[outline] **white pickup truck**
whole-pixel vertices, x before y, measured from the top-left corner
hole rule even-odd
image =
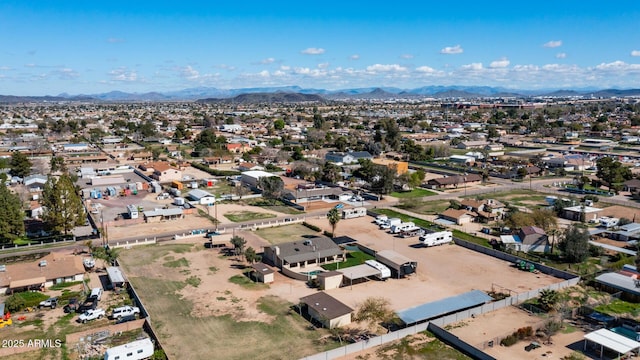
[[[81,314],[78,319],[79,322],[84,323],[91,320],[100,319],[105,316],[105,310],[103,309],[95,309],[93,310],[88,310]]]
[[[140,314],[140,310],[138,307],[128,306],[124,306],[113,309],[112,316],[113,319],[118,319],[127,316],[135,316],[136,314]]]

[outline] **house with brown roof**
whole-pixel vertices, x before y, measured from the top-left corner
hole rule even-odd
[[[460,186],[465,186],[481,183],[482,179],[481,175],[475,174],[469,174],[463,175],[450,176],[428,180],[427,184],[429,188],[436,189],[456,188]]]
[[[85,271],[81,257],[69,254],[52,253],[38,260],[27,262],[11,264],[7,264],[5,271],[0,272],[0,293],[12,293],[17,291],[34,290],[41,290],[52,286],[59,283],[69,282],[82,281],[84,276]]]
[[[470,199],[462,199],[461,204],[467,211],[472,211],[476,222],[480,222],[484,223],[501,219],[505,211],[505,205],[497,200],[491,199],[478,200]]]
[[[321,324],[325,328],[331,329],[342,326],[347,325],[351,323],[351,316],[354,310],[345,304],[336,299],[325,292],[321,291],[307,296],[300,299],[301,304],[303,304],[306,311],[311,318]]]
[[[442,219],[453,222],[457,225],[461,225],[471,223],[474,217],[467,213],[467,211],[463,209],[456,209],[450,208],[439,214],[439,219]]]
[[[529,252],[531,251],[536,252],[546,252],[549,250],[550,244],[547,236],[543,229],[535,226],[526,226],[521,228],[518,234],[519,241],[520,245],[520,251]]]
[[[245,143],[227,143],[226,146],[227,151],[231,153],[238,154],[244,153],[251,150],[252,148],[251,146]]]
[[[150,162],[143,164],[139,165],[139,168],[145,171],[152,171],[151,177],[157,180],[162,183],[166,182],[170,182],[175,180],[179,181],[182,180],[182,171],[178,168],[173,166],[167,162],[160,161],[158,162]]]

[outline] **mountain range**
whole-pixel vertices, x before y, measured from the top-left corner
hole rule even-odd
[[[605,89],[587,88],[581,89],[539,90],[509,89],[500,87],[478,86],[427,86],[411,89],[403,89],[392,87],[378,87],[345,89],[332,91],[324,89],[302,88],[298,86],[287,86],[285,87],[274,87],[223,89],[211,87],[202,87],[190,88],[177,91],[137,93],[131,93],[119,91],[113,91],[105,93],[70,95],[65,93],[54,96],[24,96],[0,95],[0,103],[81,101],[130,102],[192,101],[197,100],[208,102],[216,101],[235,102],[285,102],[318,101],[342,99],[391,99],[450,98],[467,99],[489,97],[532,97],[536,96],[549,97],[588,97],[601,98],[635,96],[640,96],[640,89]],[[255,94],[248,98],[245,94]]]

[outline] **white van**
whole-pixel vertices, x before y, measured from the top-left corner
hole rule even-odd
[[[101,300],[102,292],[103,292],[101,288],[93,288],[90,295],[89,294],[89,299],[92,299]]]
[[[392,226],[401,224],[402,222],[403,221],[399,218],[390,218],[385,222],[380,225],[381,230],[382,229],[390,229]]]

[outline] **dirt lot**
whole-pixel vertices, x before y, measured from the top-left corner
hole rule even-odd
[[[372,281],[355,286],[353,291],[348,287],[332,290],[332,294],[348,305],[353,306],[370,296],[388,297],[394,310],[399,310],[473,290],[491,291],[493,285],[498,289],[505,288],[517,293],[523,292],[561,281],[562,280],[547,275],[521,272],[508,263],[455,245],[447,245],[430,248],[415,247],[419,243],[417,237],[409,238],[399,238],[378,229],[369,216],[355,219],[343,220],[339,222],[336,231],[338,235],[349,235],[363,245],[378,250],[393,250],[418,262],[417,275],[401,280],[389,280],[383,283]],[[327,219],[307,219],[306,221],[330,231]],[[420,294],[419,298],[411,295]]]
[[[183,354],[189,354],[188,359],[239,359],[256,358],[283,359],[298,358],[325,349],[312,341],[326,334],[324,330],[309,331],[305,320],[291,314],[285,298],[297,303],[298,299],[315,291],[301,282],[294,281],[276,273],[275,284],[241,286],[228,280],[235,275],[242,279],[242,264],[232,258],[222,256],[218,249],[204,250],[203,239],[199,239],[147,247],[132,248],[121,253],[122,263],[130,280],[140,294],[143,302],[151,314],[152,323],[165,349],[172,358],[185,358]],[[249,238],[247,246],[259,246],[259,239]],[[212,356],[213,348],[216,355]]]

